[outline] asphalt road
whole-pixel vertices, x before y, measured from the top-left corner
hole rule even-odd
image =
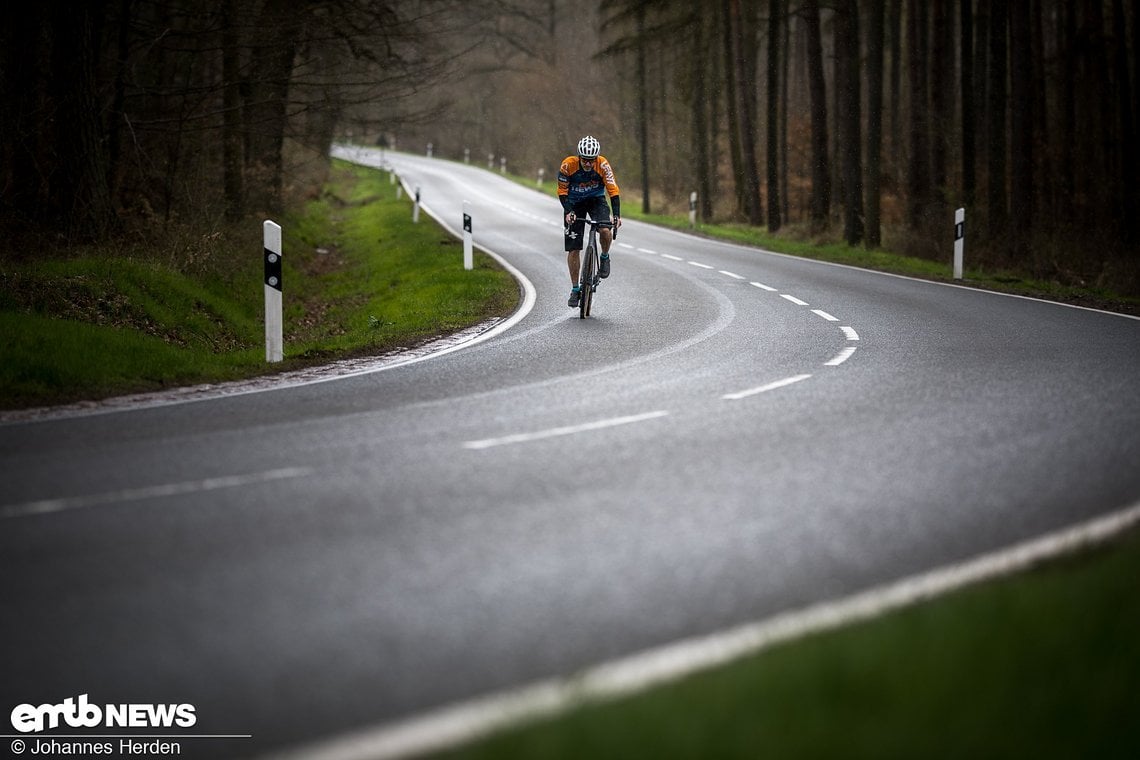
[[[534,284],[536,303],[513,328],[469,348],[395,369],[270,391],[133,410],[0,425],[0,712],[87,695],[91,704],[193,704],[195,723],[171,732],[252,737],[184,739],[183,754],[248,755],[293,746],[752,620],[964,559],[1140,502],[1140,320],[810,262],[626,223],[613,250],[613,276],[598,289],[594,318],[582,321],[565,304],[568,285],[557,202],[470,166],[402,155],[389,157],[430,210],[458,230],[463,199],[471,202],[476,243],[497,252]]]

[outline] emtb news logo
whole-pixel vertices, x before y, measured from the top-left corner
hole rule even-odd
[[[167,728],[175,726],[186,728],[194,726],[197,720],[194,706],[189,704],[122,704],[96,705],[89,702],[87,694],[82,694],[75,698],[68,698],[60,704],[54,705],[49,704],[35,705],[25,703],[16,706],[11,712],[11,724],[16,731],[23,733],[41,732],[45,730],[58,728],[63,723],[73,728],[115,727],[144,728],[162,727]]]

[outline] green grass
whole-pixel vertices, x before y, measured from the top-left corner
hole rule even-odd
[[[209,235],[194,250],[172,257],[96,249],[75,256],[0,263],[0,359],[0,407],[9,408],[96,398],[200,382],[215,382],[286,370],[335,358],[378,353],[430,339],[514,311],[519,291],[513,279],[485,255],[476,253],[474,271],[463,270],[461,245],[429,220],[413,225],[409,200],[396,198],[385,173],[336,161],[329,183],[319,196],[283,217],[285,362],[268,366],[264,359],[264,305],[260,224],[239,233]]]
[[[1133,532],[1100,549],[1050,563],[1030,572],[965,590],[867,622],[785,644],[725,667],[702,673],[636,697],[580,708],[565,716],[510,731],[440,756],[450,758],[814,758],[863,757],[886,758],[1140,758],[1140,532]]]

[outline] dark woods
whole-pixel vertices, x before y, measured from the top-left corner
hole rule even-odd
[[[833,230],[854,245],[888,245],[920,256],[945,256],[955,207],[966,206],[971,251],[995,264],[1014,264],[1051,276],[1103,279],[1140,259],[1140,158],[1136,143],[1140,109],[1140,0],[718,0],[696,3],[655,0],[612,0],[593,9],[565,0],[370,2],[366,0],[95,0],[86,4],[52,0],[23,6],[0,30],[0,220],[8,247],[23,232],[68,243],[106,239],[124,231],[181,222],[208,225],[274,211],[293,190],[314,186],[334,137],[375,142],[382,133],[403,132],[411,151],[434,138],[438,155],[461,154],[487,155],[469,135],[487,134],[529,168],[564,150],[575,125],[539,128],[538,91],[588,79],[614,91],[616,122],[606,148],[646,211],[679,206],[696,190],[701,219],[734,219],[771,229]],[[514,53],[488,63],[491,48]]]
[[[400,99],[447,64],[442,56],[433,55],[431,38],[420,31],[431,19],[403,17],[383,3],[337,0],[316,3],[303,0],[95,0],[81,3],[51,0],[21,5],[2,27],[0,78],[1,223],[9,246],[20,231],[67,243],[103,240],[124,230],[124,226],[160,227],[177,220],[200,226],[278,210],[292,180],[322,168],[343,113],[356,104]]]
[[[668,101],[683,101],[690,112],[692,177],[673,176],[664,161],[657,165],[657,183],[687,183],[706,197],[734,197],[728,209],[701,204],[701,219],[727,214],[774,231],[789,222],[804,222],[808,230],[840,229],[848,243],[878,247],[889,224],[891,245],[917,255],[943,257],[950,245],[954,207],[966,206],[971,245],[995,264],[1015,264],[1054,276],[1082,257],[1094,269],[1108,259],[1134,268],[1140,264],[1140,168],[1137,155],[1137,118],[1140,113],[1140,0],[727,0],[693,5],[649,0],[615,0],[607,17],[618,22],[615,47],[648,56],[656,70],[671,72],[671,81],[644,85],[664,97],[639,117],[651,122],[677,112]],[[674,156],[677,146],[664,143],[647,149]],[[639,11],[637,33],[630,8]]]

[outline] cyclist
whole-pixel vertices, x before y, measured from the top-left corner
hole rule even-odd
[[[580,258],[586,215],[595,221],[610,221],[610,204],[612,204],[614,230],[621,227],[619,189],[611,166],[606,158],[600,155],[600,142],[589,134],[579,141],[576,155],[567,156],[561,163],[558,178],[558,196],[563,208],[566,227],[565,249],[568,253],[567,261],[573,287],[567,304],[574,309],[578,306],[581,293],[579,279]],[[601,278],[608,277],[610,272],[609,251],[613,237],[611,229],[601,228],[600,235],[602,253],[599,274]],[[608,193],[609,203],[605,200]]]

